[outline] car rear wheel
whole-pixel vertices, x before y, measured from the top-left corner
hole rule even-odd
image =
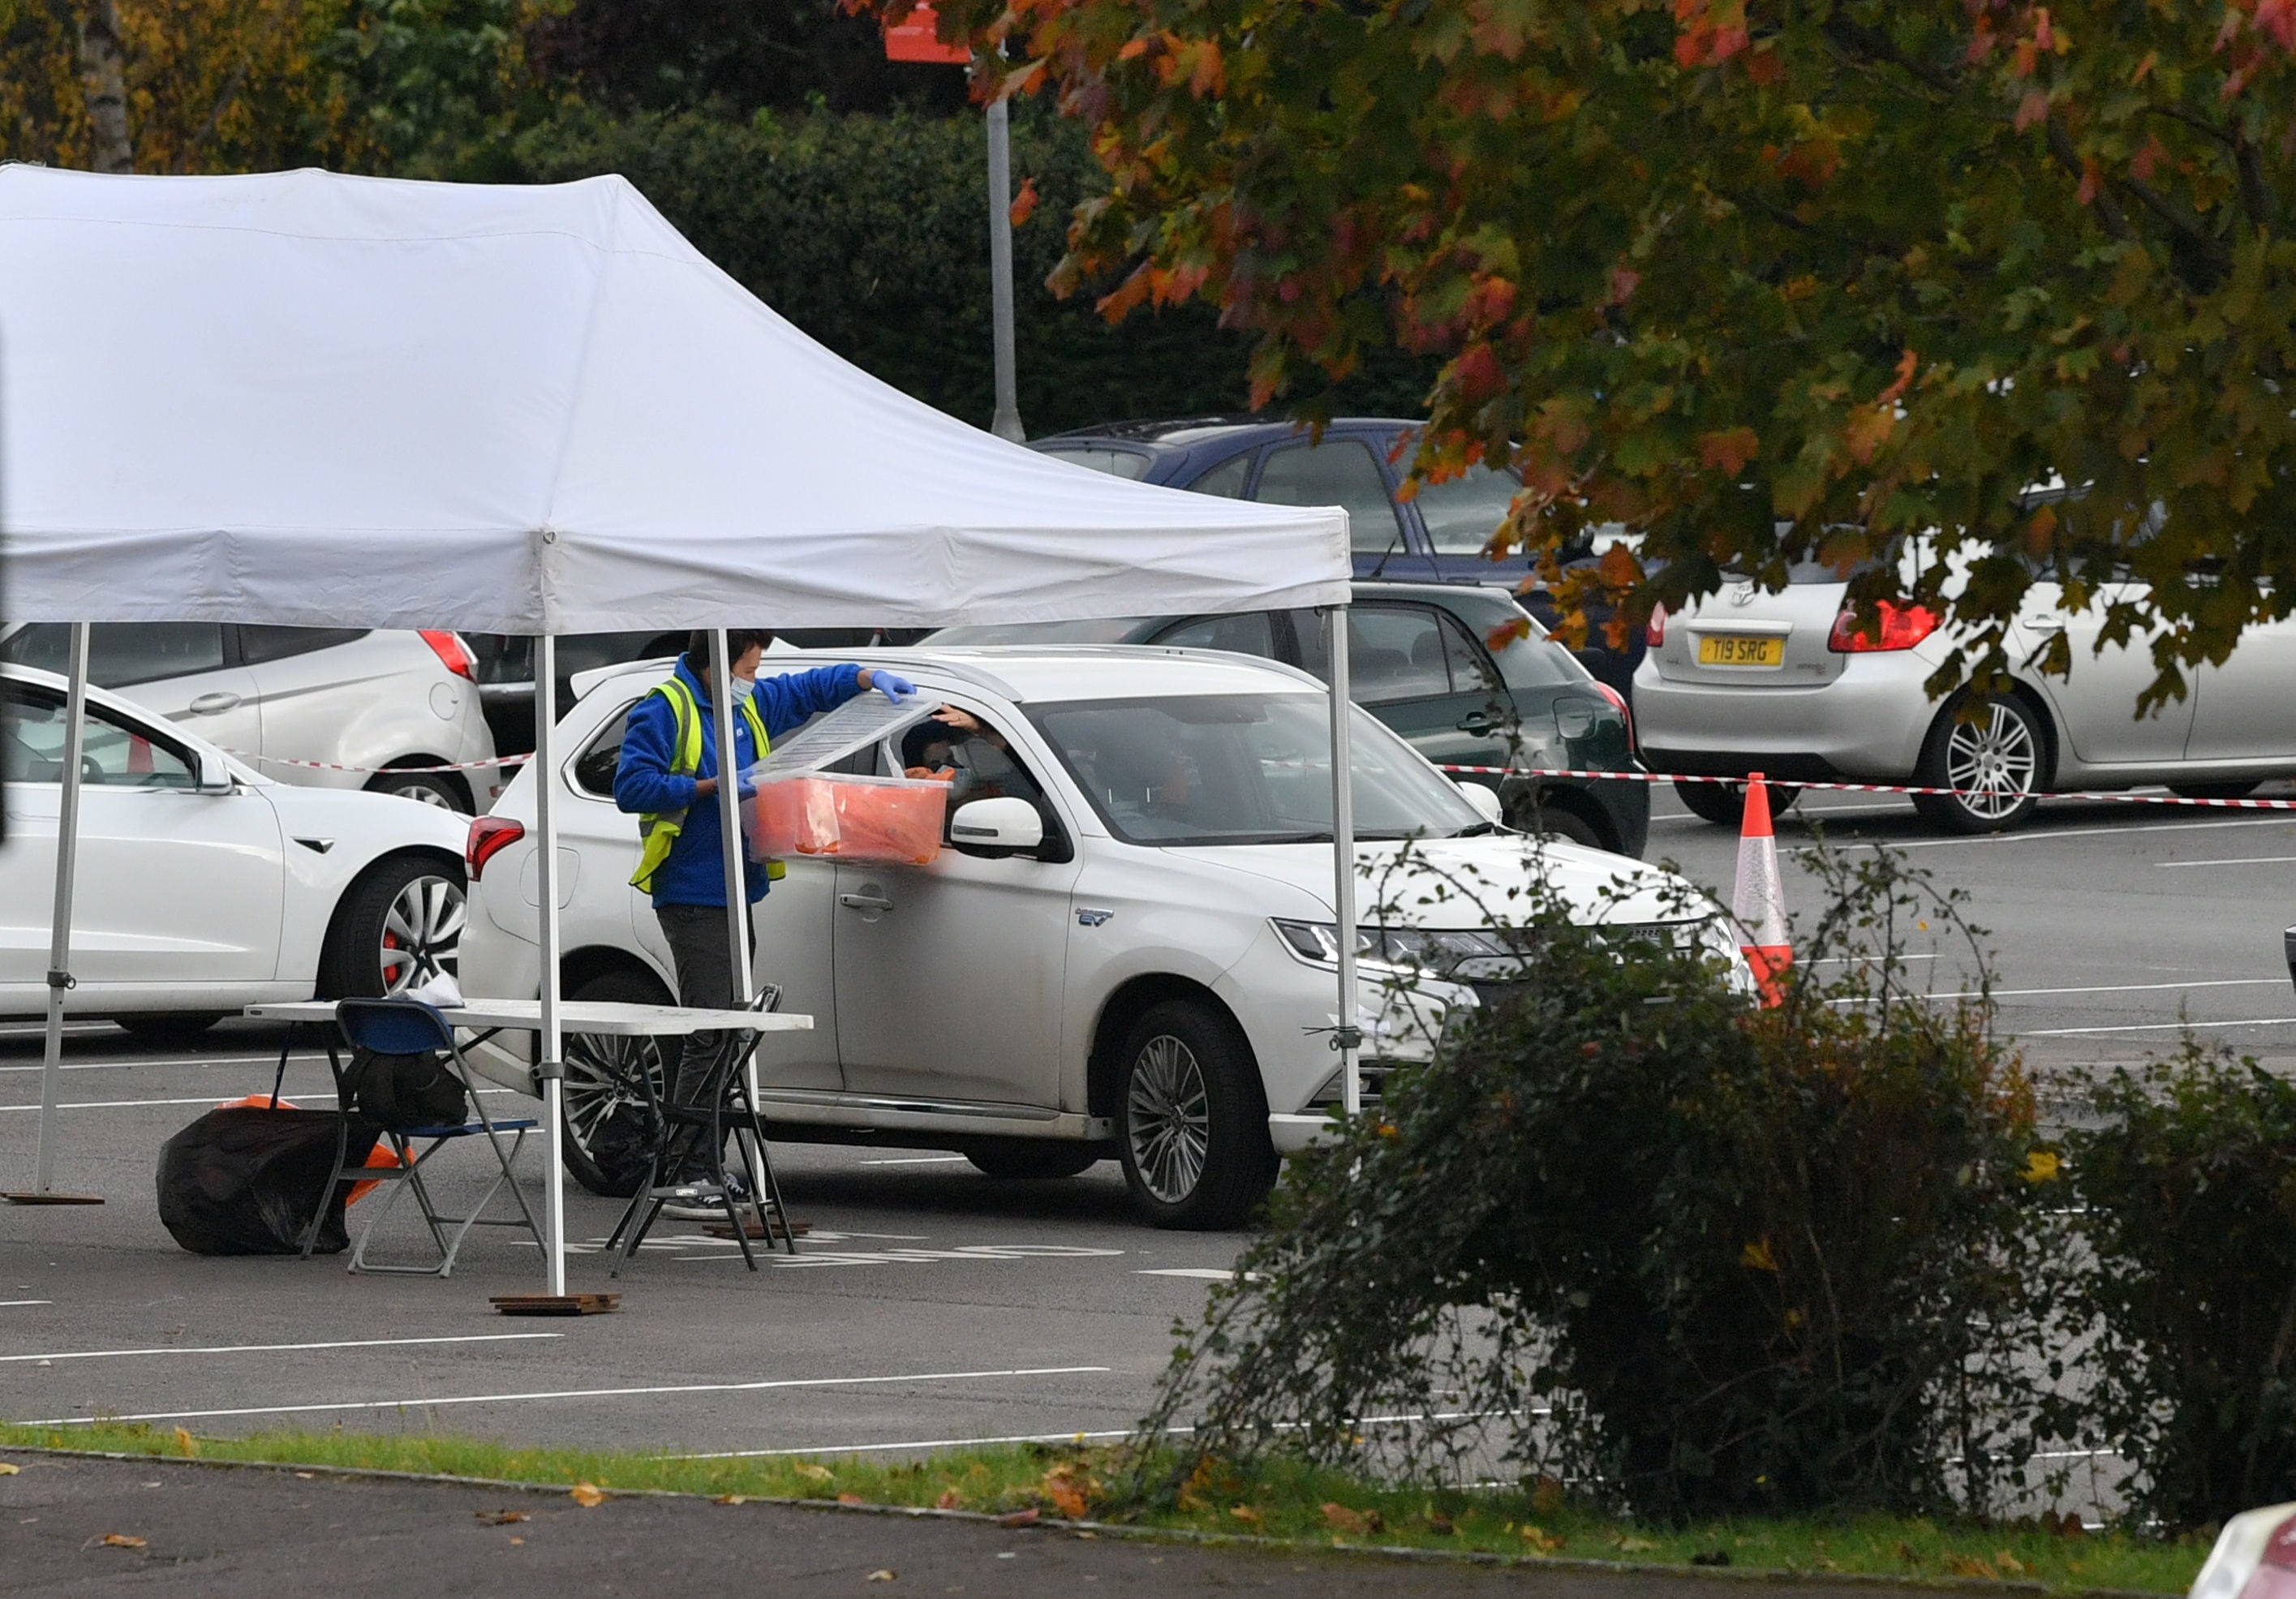
[[[1229,1018],[1199,1001],[1174,1000],[1152,1006],[1132,1029],[1123,1047],[1117,1120],[1121,1163],[1136,1209],[1159,1227],[1194,1230],[1228,1229],[1242,1224],[1273,1185],[1278,1164],[1269,1136],[1264,1094],[1248,1048]]]
[[[2186,799],[2203,800],[2229,800],[2245,798],[2261,785],[2260,780],[2232,782],[2172,783],[2167,785],[2171,793]]]
[[[467,793],[448,775],[428,773],[385,773],[376,775],[367,785],[370,791],[397,795],[439,808],[466,815],[472,811],[472,803]]]
[[[2020,698],[2006,696],[1979,704],[1965,718],[1966,700],[1958,700],[1943,709],[1927,741],[1916,780],[1921,786],[1956,791],[1949,794],[1914,795],[1915,810],[1933,825],[1950,832],[1971,834],[2005,831],[2021,825],[2032,815],[2046,779],[2046,736],[2038,714]]]
[[[321,956],[320,990],[330,997],[371,997],[395,995],[458,969],[459,942],[465,925],[464,877],[460,863],[427,856],[406,855],[387,858],[353,883],[338,911]]]
[[[1742,827],[1747,784],[1742,782],[1694,782],[1677,778],[1672,784],[1677,794],[1693,815],[1713,824],[1733,827]],[[1784,813],[1795,804],[1801,791],[1798,785],[1765,782],[1773,818]]]
[[[1017,1140],[1007,1143],[970,1145],[964,1152],[966,1159],[986,1176],[1000,1179],[1028,1180],[1063,1179],[1078,1176],[1105,1157],[1104,1148],[1093,1145]]]
[[[650,1074],[658,1095],[664,1083],[664,1047],[677,1047],[680,1041],[569,1032],[565,1037],[562,1112],[564,1129],[564,1166],[591,1193],[615,1198],[630,1198],[645,1180],[655,1136],[644,1080]],[[658,983],[647,975],[630,970],[597,973],[574,988],[569,999],[660,1004],[669,1002]]]
[[[1603,850],[1609,849],[1593,825],[1570,811],[1545,806],[1535,810],[1527,806],[1521,812],[1518,825],[1521,830],[1559,839],[1593,849]]]

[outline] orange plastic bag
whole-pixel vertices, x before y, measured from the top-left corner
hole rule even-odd
[[[759,783],[750,805],[751,848],[764,857],[816,856],[886,864],[928,865],[939,852],[948,791],[947,783],[919,780],[804,775]]]

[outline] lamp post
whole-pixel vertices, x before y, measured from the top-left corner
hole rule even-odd
[[[1006,101],[1000,95],[986,110],[994,369],[994,409],[989,430],[1016,444],[1027,438],[1018,412],[1012,251],[1009,114]],[[968,45],[943,44],[937,36],[937,15],[930,5],[918,4],[902,23],[885,29],[884,43],[889,61],[970,66],[972,58]]]

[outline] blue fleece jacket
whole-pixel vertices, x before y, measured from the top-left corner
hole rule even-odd
[[[697,780],[718,775],[715,717],[710,700],[687,658],[681,657],[675,674],[694,694],[701,723],[701,751],[698,772],[686,776],[673,773],[676,718],[667,698],[650,693],[629,713],[615,778],[614,797],[619,810],[638,815],[685,809],[682,831],[652,881],[652,901],[656,905],[726,906],[719,801],[716,797],[695,804]],[[840,665],[777,676],[759,676],[753,698],[770,738],[779,738],[816,714],[860,694],[857,666]],[[737,775],[758,758],[747,718],[737,712],[734,719]],[[768,881],[761,865],[752,861],[745,873],[748,899],[753,904],[768,891]]]

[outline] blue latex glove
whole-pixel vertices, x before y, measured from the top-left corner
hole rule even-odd
[[[904,677],[882,668],[872,668],[871,672],[871,687],[885,694],[887,698],[898,703],[914,697],[919,693],[914,685]]]

